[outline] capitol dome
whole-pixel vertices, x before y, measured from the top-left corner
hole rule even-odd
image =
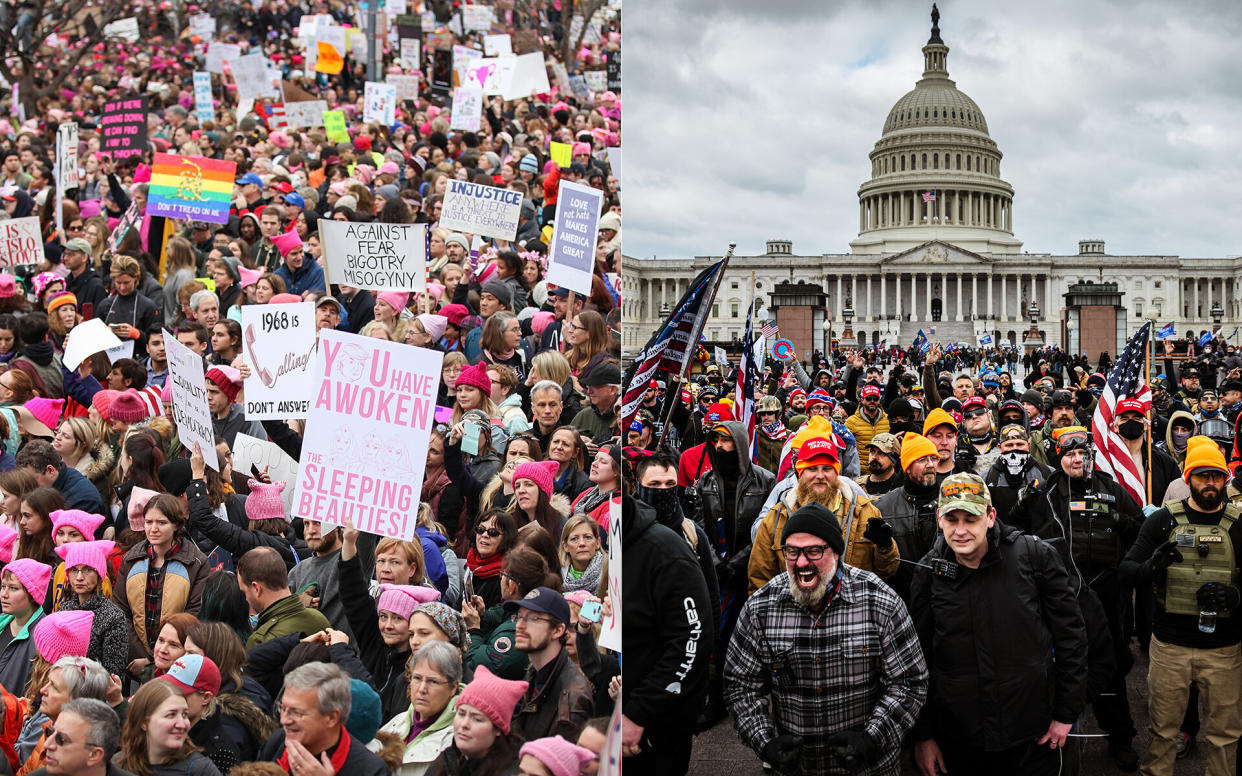
[[[1018,253],[1022,243],[1013,237],[1012,206],[1013,188],[1000,177],[1001,151],[990,135],[982,109],[949,78],[947,63],[949,48],[940,37],[938,9],[933,4],[931,37],[923,48],[924,73],[913,89],[896,101],[886,119],[881,136],[870,155],[873,177],[859,188],[860,217],[858,238],[850,243],[854,254],[898,253],[932,240],[940,240],[980,253]]]

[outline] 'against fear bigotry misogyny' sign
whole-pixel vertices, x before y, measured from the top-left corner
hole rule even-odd
[[[165,330],[164,335],[169,372],[169,378],[172,382],[173,416],[182,446],[192,451],[196,442],[200,445],[207,466],[218,472],[220,468],[214,440],[215,436],[208,402],[203,358],[176,340],[175,336]]]
[[[308,420],[299,463],[294,515],[341,526],[348,517],[358,530],[409,541],[414,539],[431,426],[435,423],[435,408],[443,356],[442,352],[326,329],[320,333],[320,344],[313,372],[318,383]]]
[[[359,223],[323,220],[320,225],[328,282],[368,289],[420,292],[426,288],[426,224]]]
[[[306,418],[315,384],[312,368],[315,350],[315,320],[314,305],[309,302],[280,305],[247,305],[242,308],[243,343],[251,375],[245,379],[245,417],[249,420]]]
[[[595,189],[561,180],[552,243],[549,252],[548,282],[574,291],[585,296],[591,293],[597,231],[603,193]]]
[[[494,237],[509,241],[516,237],[523,195],[516,191],[461,181],[451,180],[444,197],[439,226],[458,232]]]

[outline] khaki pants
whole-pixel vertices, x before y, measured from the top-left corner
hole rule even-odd
[[[1141,763],[1141,772],[1147,776],[1165,776],[1173,772],[1179,727],[1184,715],[1191,684],[1199,686],[1204,707],[1202,727],[1207,745],[1206,776],[1227,776],[1234,773],[1237,743],[1242,733],[1242,646],[1238,645],[1213,649],[1197,649],[1167,644],[1152,636],[1148,676],[1149,692],[1149,744]]]

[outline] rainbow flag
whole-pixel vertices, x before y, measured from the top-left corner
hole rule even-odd
[[[171,218],[227,224],[237,166],[233,162],[209,159],[205,157],[155,153],[148,197],[147,214]]]

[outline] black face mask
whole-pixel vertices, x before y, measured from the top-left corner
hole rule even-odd
[[[658,522],[665,525],[673,524],[682,520],[682,514],[679,495],[679,488],[653,488],[648,486],[638,485],[635,489],[634,494],[635,498],[649,505],[656,511]]]
[[[890,416],[890,424],[889,433],[896,435],[913,429],[913,423],[905,419],[899,420],[893,420]]]
[[[1129,420],[1119,424],[1118,433],[1124,438],[1132,441],[1142,438],[1145,432],[1145,426],[1142,421],[1134,420]]]

